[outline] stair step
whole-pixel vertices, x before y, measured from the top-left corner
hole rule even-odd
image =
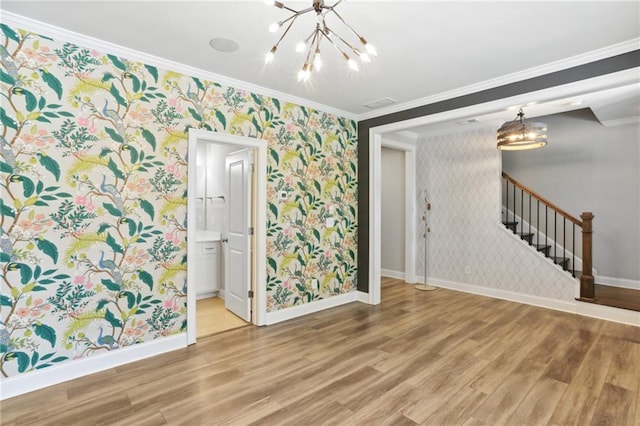
[[[532,244],[533,247],[537,249],[536,250],[543,253],[548,257],[550,248],[551,248],[551,245],[539,244]]]
[[[505,227],[515,233],[519,222],[515,221],[512,221],[508,222],[502,222]]]
[[[565,270],[569,269],[568,268],[570,259],[565,257],[552,257],[549,259],[552,259],[554,263],[559,265]]]
[[[532,243],[532,239],[534,235],[533,233],[525,233],[519,232],[521,233],[516,233],[520,238],[526,241],[530,244]]]

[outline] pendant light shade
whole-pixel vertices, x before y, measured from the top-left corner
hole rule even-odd
[[[541,148],[547,144],[547,128],[546,124],[537,122],[528,122],[524,120],[524,113],[521,108],[515,120],[504,124],[498,129],[497,136],[497,148],[501,150],[523,150]]]

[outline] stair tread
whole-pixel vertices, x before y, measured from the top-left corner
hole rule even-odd
[[[531,244],[536,250],[545,254],[545,256],[548,256],[551,248],[551,245],[543,244]]]

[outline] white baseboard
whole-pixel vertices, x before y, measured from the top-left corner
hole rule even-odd
[[[357,301],[364,303],[371,304],[370,299],[369,293],[361,292],[362,291],[357,291]]]
[[[381,269],[380,272],[382,277],[387,277],[404,280],[405,278],[405,274],[404,272],[387,269]]]
[[[219,296],[219,291],[210,291],[212,292],[207,292],[197,293],[196,296],[196,300],[200,300],[202,299],[214,297]]]
[[[428,283],[435,286],[463,292],[496,298],[560,311],[582,315],[596,318],[640,327],[640,313],[633,311],[608,307],[596,304],[580,302],[575,300],[569,301],[564,301],[540,297],[480,286],[460,283],[437,279],[429,278]]]
[[[640,290],[640,280],[635,280],[616,278],[612,277],[600,276],[595,276],[595,283],[609,286],[625,288],[629,289]]]
[[[265,324],[269,325],[273,324],[320,311],[360,300],[357,290],[351,292],[312,302],[299,305],[293,307],[272,312],[267,312],[266,317]]]
[[[147,343],[139,344],[81,359],[68,361],[54,366],[5,378],[1,382],[0,400],[6,399],[77,378],[164,353],[182,348],[187,346],[186,333],[161,338]]]
[[[576,301],[576,313],[580,315],[597,318],[640,327],[640,312],[623,309],[619,309],[607,306],[591,303]]]

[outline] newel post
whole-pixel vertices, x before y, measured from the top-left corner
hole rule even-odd
[[[592,269],[592,236],[593,232],[592,223],[594,216],[591,212],[583,212],[580,216],[583,222],[582,231],[582,242],[583,272],[580,278],[580,298],[594,300],[594,279]]]

